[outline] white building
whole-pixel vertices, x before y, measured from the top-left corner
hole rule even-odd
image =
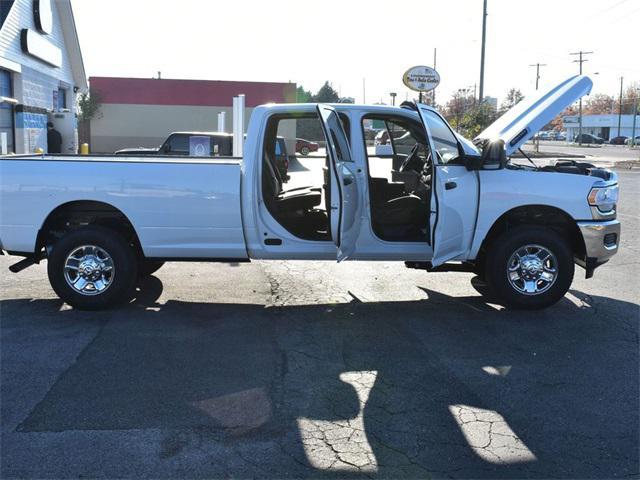
[[[616,114],[604,114],[602,115],[583,115],[582,120],[582,133],[592,134],[607,140],[619,136],[631,137],[633,126],[633,115],[629,114],[620,116],[620,129],[618,132],[618,126],[619,116]],[[579,132],[579,115],[563,116],[563,125],[567,132],[567,141],[571,141]],[[640,135],[640,115],[636,115],[636,129],[635,136]]]
[[[47,122],[51,121],[62,136],[62,153],[77,153],[76,93],[87,90],[87,83],[70,0],[1,0],[0,5],[0,18],[2,25],[0,32],[0,148],[6,148],[5,152],[30,153],[40,148],[47,152]]]

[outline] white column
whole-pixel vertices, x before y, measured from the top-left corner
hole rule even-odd
[[[233,156],[238,157],[242,157],[243,153],[244,133],[244,124],[245,102],[245,94],[241,94],[233,98]]]
[[[217,131],[223,133],[225,132],[226,126],[226,111],[222,111],[218,113],[217,118],[218,124]]]

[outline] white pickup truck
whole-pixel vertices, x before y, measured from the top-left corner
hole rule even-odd
[[[586,269],[586,277],[618,251],[620,228],[615,216],[618,190],[616,173],[586,164],[563,162],[541,168],[515,164],[509,160],[513,153],[564,108],[591,91],[590,79],[577,75],[535,98],[525,99],[470,142],[454,132],[439,113],[427,105],[382,106],[291,104],[260,106],[253,112],[246,137],[243,158],[201,158],[157,156],[104,156],[40,155],[8,156],[0,159],[0,251],[26,258],[9,267],[15,272],[47,258],[50,283],[62,300],[79,309],[105,309],[130,298],[138,278],[159,268],[166,261],[248,261],[252,259],[295,259],[404,261],[408,267],[430,271],[467,270],[484,277],[492,292],[507,305],[518,308],[544,308],[560,300],[573,280],[575,262]],[[294,138],[304,135],[322,145],[316,156],[307,156],[288,181],[280,177],[274,162],[277,137]],[[383,123],[390,132],[392,155],[379,156],[365,138],[363,125],[372,119]],[[403,137],[402,145],[395,145],[393,139]]]

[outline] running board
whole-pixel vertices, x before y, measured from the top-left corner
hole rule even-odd
[[[9,270],[13,273],[18,273],[27,268],[35,264],[37,264],[46,257],[45,252],[41,252],[36,255],[30,255],[21,260],[13,265],[9,266]]]
[[[432,266],[431,262],[414,262],[406,261],[405,265],[407,268],[424,270],[435,273],[440,272],[460,272],[475,273],[474,265],[470,263],[447,263],[434,267]]]
[[[23,270],[35,264],[36,262],[35,258],[33,257],[27,257],[20,261],[10,266],[9,265],[9,270],[13,273],[18,273]]]

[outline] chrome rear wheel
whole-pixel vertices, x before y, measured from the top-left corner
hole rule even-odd
[[[113,281],[115,273],[114,265],[112,257],[102,248],[95,245],[83,245],[73,250],[66,258],[64,268],[64,276],[69,286],[77,292],[83,295],[91,296],[100,294],[110,287]]]

